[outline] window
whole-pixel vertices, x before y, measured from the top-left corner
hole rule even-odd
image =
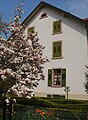
[[[47,94],[47,97],[50,98],[54,98],[65,99],[65,95],[61,95],[53,94]]]
[[[49,94],[46,96],[49,98],[51,98],[51,95]]]
[[[60,95],[52,95],[54,99],[55,98],[60,98]]]
[[[45,12],[41,14],[40,19],[48,17],[48,16]]]
[[[64,68],[65,69],[59,68],[61,69],[49,69],[48,72],[48,86],[57,86],[62,87],[66,86],[66,69]]]
[[[57,41],[59,42],[53,42],[53,53],[52,57],[55,58],[61,58],[62,56],[62,41]]]
[[[62,99],[65,99],[65,95],[60,95],[61,100]]]
[[[61,69],[53,69],[53,74],[54,72],[53,77],[53,85],[61,85],[61,76],[62,78],[61,73]]]
[[[63,32],[60,30],[62,30],[61,27],[61,20],[53,22],[53,33],[55,34]]]
[[[28,33],[35,33],[35,27],[31,27],[29,28],[28,29]]]

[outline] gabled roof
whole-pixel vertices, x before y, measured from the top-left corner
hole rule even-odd
[[[21,23],[26,25],[29,21],[32,17],[33,19],[34,14],[35,16],[37,12],[42,8],[46,6],[58,11],[59,12],[63,15],[69,17],[71,17],[80,21],[81,22],[83,22],[88,28],[88,22],[83,19],[80,18],[74,15],[70,14],[70,13],[65,11],[50,4],[43,1],[41,1],[38,5],[28,16],[23,22],[24,23]]]

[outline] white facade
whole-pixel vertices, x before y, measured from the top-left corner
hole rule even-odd
[[[87,96],[85,92],[85,88],[84,88],[83,84],[85,81],[85,65],[87,65],[88,59],[87,52],[88,48],[87,43],[87,34],[86,29],[84,23],[80,20],[74,17],[70,16],[71,15],[66,16],[56,9],[54,9],[48,6],[45,6],[38,10],[37,11],[35,15],[28,21],[27,20],[27,24],[25,32],[27,32],[29,27],[35,27],[35,31],[38,32],[38,37],[42,45],[45,46],[44,52],[44,56],[47,56],[50,62],[46,63],[44,68],[45,80],[40,82],[38,87],[36,88],[35,89],[35,96],[38,96],[45,97],[48,95],[66,95],[66,93],[64,91],[64,87],[56,87],[48,86],[48,69],[57,68],[66,68],[66,86],[69,86],[71,91],[69,93],[69,99],[87,99]],[[62,58],[60,59],[53,59],[52,56],[52,43],[55,41],[62,41]],[[53,22],[58,20],[62,20],[62,33],[58,34],[53,34]],[[47,15],[47,17],[40,19],[42,13],[46,13]]]

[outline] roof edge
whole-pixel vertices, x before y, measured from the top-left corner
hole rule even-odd
[[[61,9],[50,4],[46,2],[42,1],[35,7],[35,8],[27,17],[22,23],[23,24],[27,24],[27,23],[35,14],[41,7],[48,6],[60,11],[61,12],[68,16],[70,16],[74,18],[79,20],[85,24],[86,24],[87,21],[76,16],[68,12]]]

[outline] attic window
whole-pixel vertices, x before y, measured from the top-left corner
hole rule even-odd
[[[41,14],[40,19],[48,17],[48,16],[45,12]]]

